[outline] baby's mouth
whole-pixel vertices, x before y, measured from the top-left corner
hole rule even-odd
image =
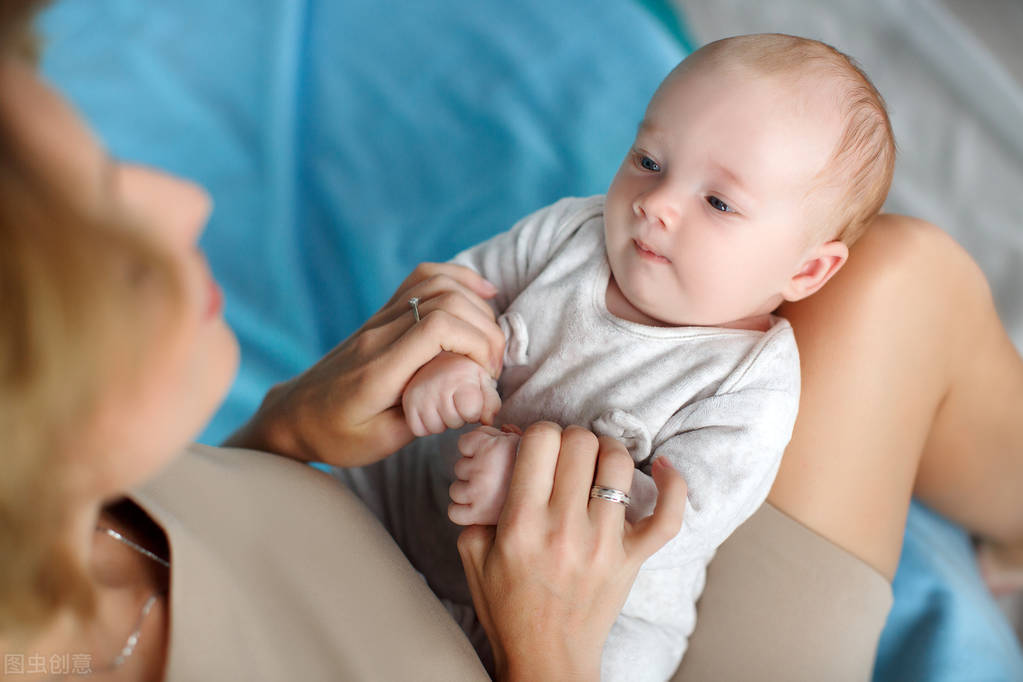
[[[642,241],[637,239],[633,239],[633,245],[640,256],[655,262],[664,263],[671,263],[671,260],[659,254]]]

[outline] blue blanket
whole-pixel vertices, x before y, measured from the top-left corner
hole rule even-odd
[[[45,16],[46,72],[84,112],[116,155],[191,177],[211,190],[216,208],[202,244],[225,291],[227,319],[240,338],[243,354],[239,378],[202,439],[215,444],[250,414],[269,385],[299,372],[359,325],[420,260],[446,260],[458,250],[509,226],[519,217],[562,196],[604,192],[660,79],[685,53],[684,29],[665,1],[581,0],[246,0],[147,2],[136,0],[61,2]],[[914,507],[890,622],[881,643],[877,680],[1023,679],[1023,657],[978,581],[962,531]]]

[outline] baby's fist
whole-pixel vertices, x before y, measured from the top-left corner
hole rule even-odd
[[[474,361],[463,355],[444,351],[440,353],[417,371],[406,387],[401,400],[407,424],[414,435],[419,437],[443,432],[449,428],[459,428],[467,423],[490,424],[502,404],[494,381],[490,374]]]

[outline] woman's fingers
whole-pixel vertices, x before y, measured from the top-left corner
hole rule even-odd
[[[628,555],[639,563],[644,561],[675,536],[680,531],[686,504],[687,486],[680,473],[663,457],[658,457],[652,465],[652,473],[658,492],[658,499],[653,513],[632,525],[625,538],[625,548]]]
[[[377,381],[378,386],[399,396],[411,376],[441,351],[448,351],[465,355],[493,374],[497,372],[493,346],[490,339],[476,327],[439,309],[416,324],[410,321],[397,320],[389,324],[385,329],[363,332],[363,336],[375,333],[388,336],[395,328],[404,330],[392,343],[383,347],[382,352],[373,360],[379,375]]]
[[[516,461],[512,474],[502,519],[507,515],[546,509],[552,492],[556,467],[561,449],[562,431],[561,427],[551,422],[537,422],[526,429],[520,442]]]
[[[619,490],[627,494],[630,492],[635,468],[634,462],[623,444],[614,438],[603,436],[599,438],[599,451],[596,474],[593,481],[593,485]],[[588,511],[591,519],[596,523],[620,533],[625,520],[625,504],[597,498],[589,498]]]
[[[631,483],[631,460],[623,446],[609,439],[600,440],[577,426],[563,429],[550,422],[531,425],[522,435],[503,512],[496,528],[470,527],[459,538],[459,550],[477,612],[498,658],[516,653],[528,655],[519,662],[536,663],[536,650],[568,652],[556,667],[540,662],[528,679],[598,679],[601,647],[629,592],[643,558],[670,537],[665,519],[671,517],[672,503],[658,508],[656,521],[637,534],[630,553],[626,544],[632,530],[624,521],[622,505],[587,498],[595,477],[608,486],[627,490]],[[674,498],[679,492],[680,478],[656,474],[665,497]],[[589,508],[595,510],[596,520],[586,512]]]
[[[467,267],[446,263],[421,263],[400,285],[385,307],[395,304],[407,304],[408,299],[415,296],[425,299],[447,290],[455,290],[465,294],[467,298],[482,309],[490,311],[491,309],[484,299],[492,298],[497,292],[496,288],[476,272]]]
[[[494,320],[492,311],[483,302],[484,310],[477,307],[464,294],[454,291],[444,291],[430,297],[422,296],[418,305],[420,324],[428,322],[432,324],[439,322],[430,318],[441,312],[445,321],[450,317],[476,329],[488,343],[485,359],[477,362],[496,378],[499,374],[504,351],[504,334]],[[360,332],[377,334],[377,344],[384,348],[393,343],[417,323],[409,303],[405,300],[399,303],[388,304],[364,325]]]
[[[396,295],[420,282],[439,276],[446,276],[475,292],[483,298],[492,298],[497,292],[496,287],[478,273],[465,266],[449,263],[441,263],[425,262],[418,265],[403,282]]]
[[[367,465],[379,459],[382,454],[392,453],[412,441],[413,435],[407,423],[403,412],[400,407],[392,407],[377,414],[366,424],[353,433],[349,431],[344,438],[331,438],[330,443],[335,447],[323,447],[317,458],[329,464],[346,467]],[[344,458],[336,459],[338,442],[345,445]]]
[[[557,460],[555,476],[550,501],[551,508],[562,514],[584,514],[589,493],[593,483],[595,467],[598,453],[598,439],[592,432],[577,426],[568,426],[562,434],[561,452]]]
[[[460,534],[457,541],[457,548],[461,559],[473,602],[477,612],[477,616],[487,633],[493,633],[494,629],[489,607],[488,595],[484,588],[483,581],[484,570],[487,558],[494,544],[496,531],[496,527],[475,525],[465,528]]]
[[[430,296],[423,297],[418,305],[421,318],[427,317],[435,310],[443,310],[477,327],[491,337],[494,346],[503,352],[504,336],[502,331],[495,321],[493,311],[488,307],[481,308],[475,304],[462,292],[446,291]],[[406,301],[406,308],[413,319],[411,310]]]

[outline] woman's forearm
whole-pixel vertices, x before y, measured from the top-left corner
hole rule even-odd
[[[496,671],[496,679],[500,682],[532,682],[543,681],[600,682],[600,661],[599,654],[594,661],[583,662],[574,660],[570,657],[560,657],[552,656],[548,650],[532,658],[528,661],[521,661],[514,665],[507,665]]]

